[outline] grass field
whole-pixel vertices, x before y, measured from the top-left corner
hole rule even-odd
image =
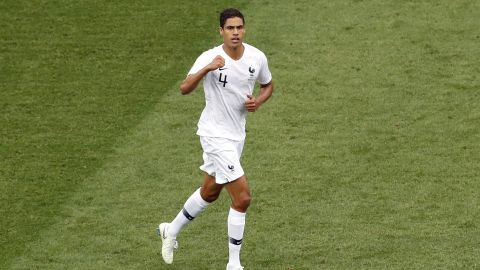
[[[243,163],[254,197],[248,216],[242,259],[245,269],[480,269],[480,29],[480,2],[468,0],[396,1],[391,0],[281,1],[234,1],[228,4],[240,8],[246,16],[247,41],[266,52],[277,90],[271,100],[250,117]],[[217,13],[227,5],[219,1],[97,1],[4,0],[0,5],[0,269],[224,269],[227,259],[226,218],[230,200],[225,193],[179,236],[180,248],[171,267],[162,263],[155,229],[159,222],[172,219],[201,180],[201,149],[194,129],[204,103],[202,89],[182,97],[177,88],[198,54],[222,41],[217,32]]]

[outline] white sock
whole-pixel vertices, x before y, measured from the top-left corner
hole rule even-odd
[[[228,219],[228,225],[229,247],[229,265],[236,265],[240,266],[240,255],[241,245],[243,238],[244,231],[245,225],[245,221],[246,213],[239,212],[231,208],[230,209]]]
[[[175,238],[185,226],[189,223],[203,211],[210,203],[204,201],[200,194],[200,187],[188,198],[184,205],[183,209],[177,214],[176,218],[172,221],[168,227],[168,231],[167,231],[169,235]]]

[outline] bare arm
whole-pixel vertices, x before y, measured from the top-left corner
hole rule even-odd
[[[196,73],[191,75],[187,76],[180,86],[180,90],[183,95],[189,94],[191,92],[198,86],[198,84],[207,73],[214,70],[224,66],[225,62],[224,58],[218,55],[212,60],[212,62],[206,66]]]
[[[245,103],[245,106],[248,112],[254,112],[269,99],[273,92],[273,83],[271,80],[268,84],[262,85],[260,87],[260,92],[258,96],[256,97],[248,95],[248,99]]]

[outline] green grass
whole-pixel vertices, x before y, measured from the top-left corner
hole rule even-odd
[[[277,88],[273,98],[259,111],[250,115],[243,162],[254,198],[248,217],[242,257],[245,269],[480,269],[479,203],[480,177],[480,69],[477,61],[480,57],[480,5],[474,1],[351,1],[238,1],[236,5],[246,13],[247,41],[266,52]],[[225,193],[179,236],[180,247],[172,266],[164,265],[158,253],[159,242],[153,231],[159,222],[174,218],[188,196],[200,183],[201,149],[194,129],[204,102],[201,89],[186,97],[180,95],[177,87],[200,52],[221,42],[217,32],[217,12],[225,6],[218,1],[176,3],[146,1],[3,1],[0,5],[0,190],[0,269],[224,269],[227,257],[226,222],[229,200]]]

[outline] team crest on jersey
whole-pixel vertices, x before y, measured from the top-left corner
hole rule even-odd
[[[248,70],[250,74],[249,80],[254,80],[255,68],[254,68],[250,66]]]

